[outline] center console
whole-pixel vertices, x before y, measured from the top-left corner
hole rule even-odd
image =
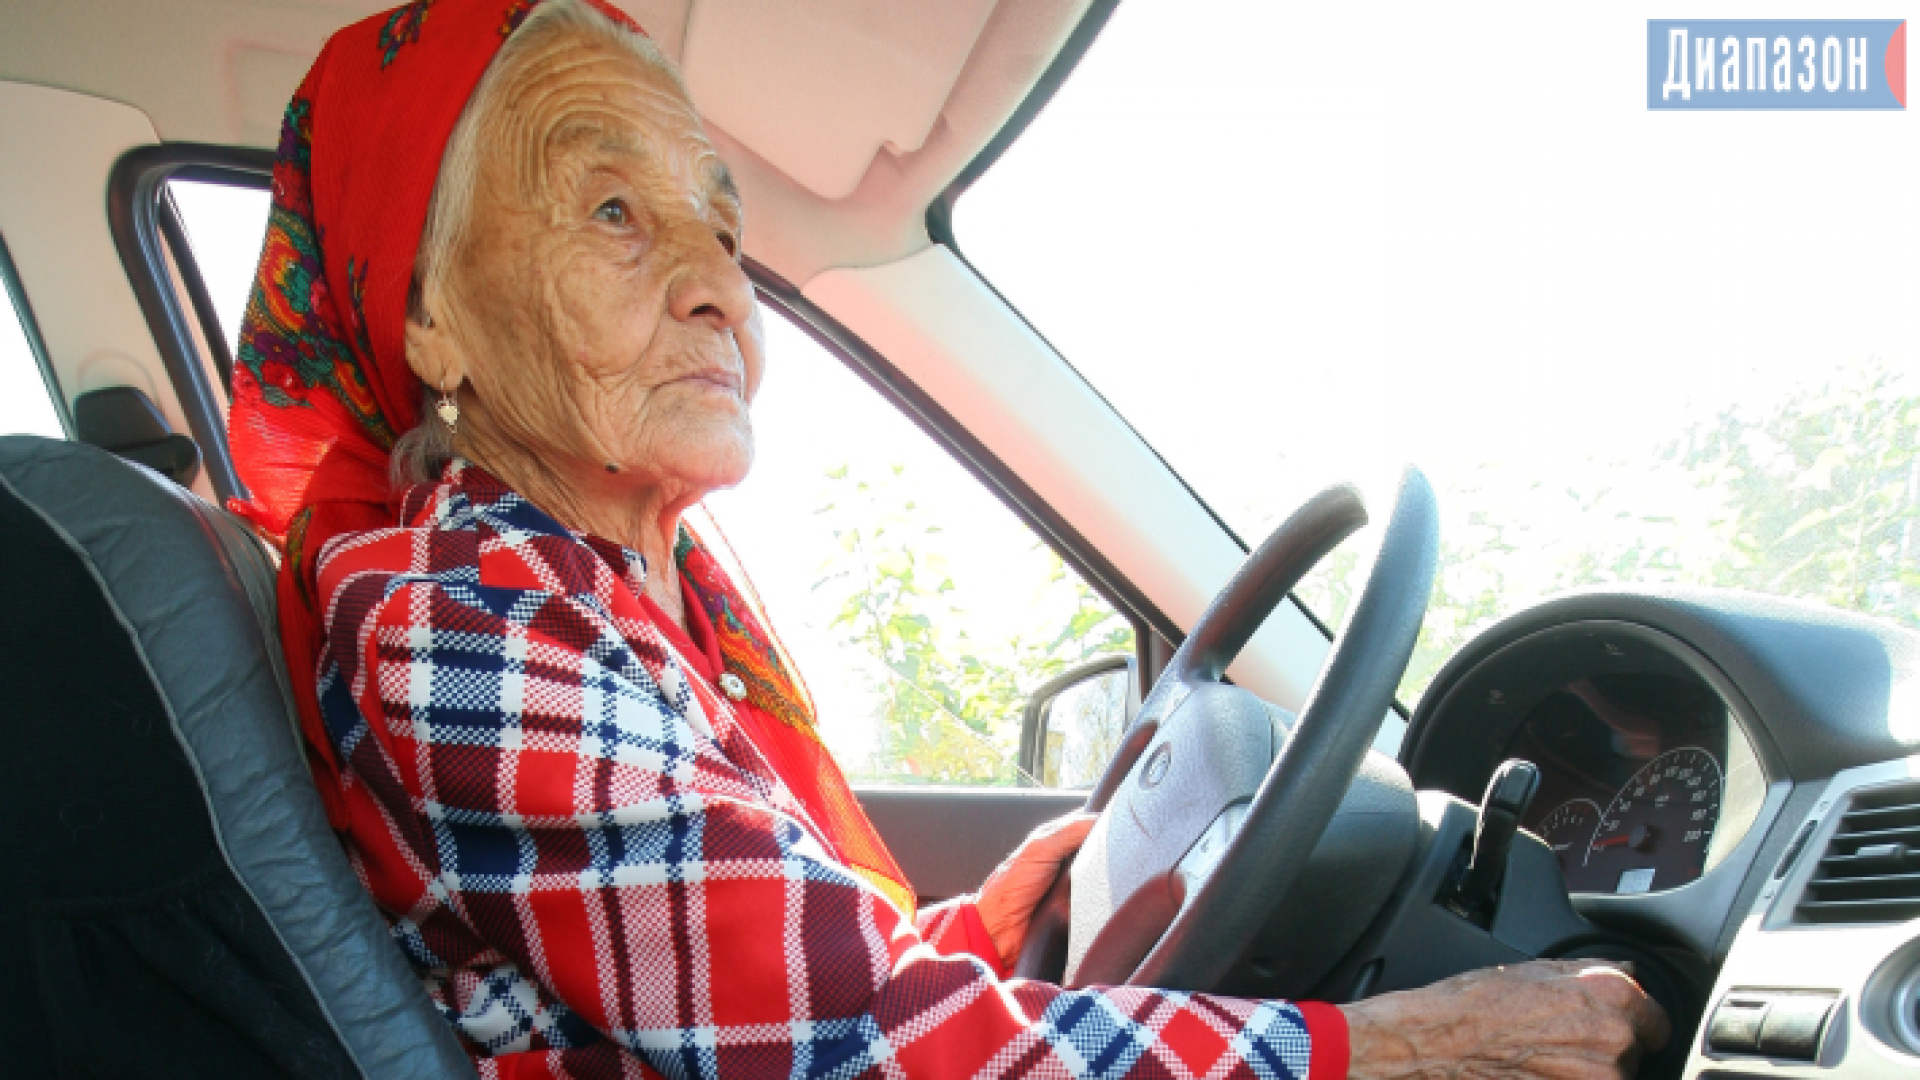
[[[1685,1078],[1844,1077],[1851,1080],[1920,1076],[1920,756],[1847,770],[1836,775],[1775,865],[1733,943],[1712,992],[1684,1073]]]

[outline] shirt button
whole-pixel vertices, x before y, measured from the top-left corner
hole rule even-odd
[[[745,699],[747,690],[743,680],[735,674],[729,672],[721,674],[718,680],[719,686],[729,699],[737,702]]]

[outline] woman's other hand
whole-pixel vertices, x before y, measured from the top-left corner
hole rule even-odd
[[[1043,824],[1033,831],[1010,856],[991,873],[979,891],[975,904],[1004,966],[1011,967],[1019,955],[1035,908],[1055,881],[1063,863],[1080,847],[1098,816],[1090,813],[1074,813]]]
[[[1349,1021],[1351,1080],[1426,1080],[1430,1078],[1545,1078],[1549,1080],[1618,1080],[1632,1077],[1641,1056],[1664,1047],[1671,1033],[1668,1018],[1631,977],[1630,966],[1583,960],[1533,962],[1466,973],[1422,989],[1388,994],[1342,1007]]]

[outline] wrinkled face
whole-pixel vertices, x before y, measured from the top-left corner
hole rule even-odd
[[[493,453],[530,455],[540,467],[577,482],[675,483],[699,493],[740,482],[752,461],[749,409],[764,367],[752,288],[739,263],[742,211],[730,176],[706,139],[693,108],[669,75],[614,47],[563,37],[514,65],[500,99],[508,104],[480,120],[480,157],[468,231],[449,268],[446,296],[424,298],[434,328],[410,327],[410,361],[430,384],[443,372],[469,380],[461,396],[461,432]]]

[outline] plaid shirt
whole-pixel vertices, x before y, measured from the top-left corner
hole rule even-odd
[[[402,528],[342,536],[322,551],[316,575],[327,628],[318,686],[324,721],[340,760],[349,854],[403,949],[487,1076],[978,1076],[1277,1077],[1340,1080],[1345,1067],[1345,1021],[1334,1008],[1129,988],[1078,990],[1002,977],[970,901],[940,906],[913,922],[839,860],[746,736],[730,704],[678,654],[639,597],[645,569],[638,553],[570,531],[478,469],[455,462],[439,484],[415,486],[402,498]]]

